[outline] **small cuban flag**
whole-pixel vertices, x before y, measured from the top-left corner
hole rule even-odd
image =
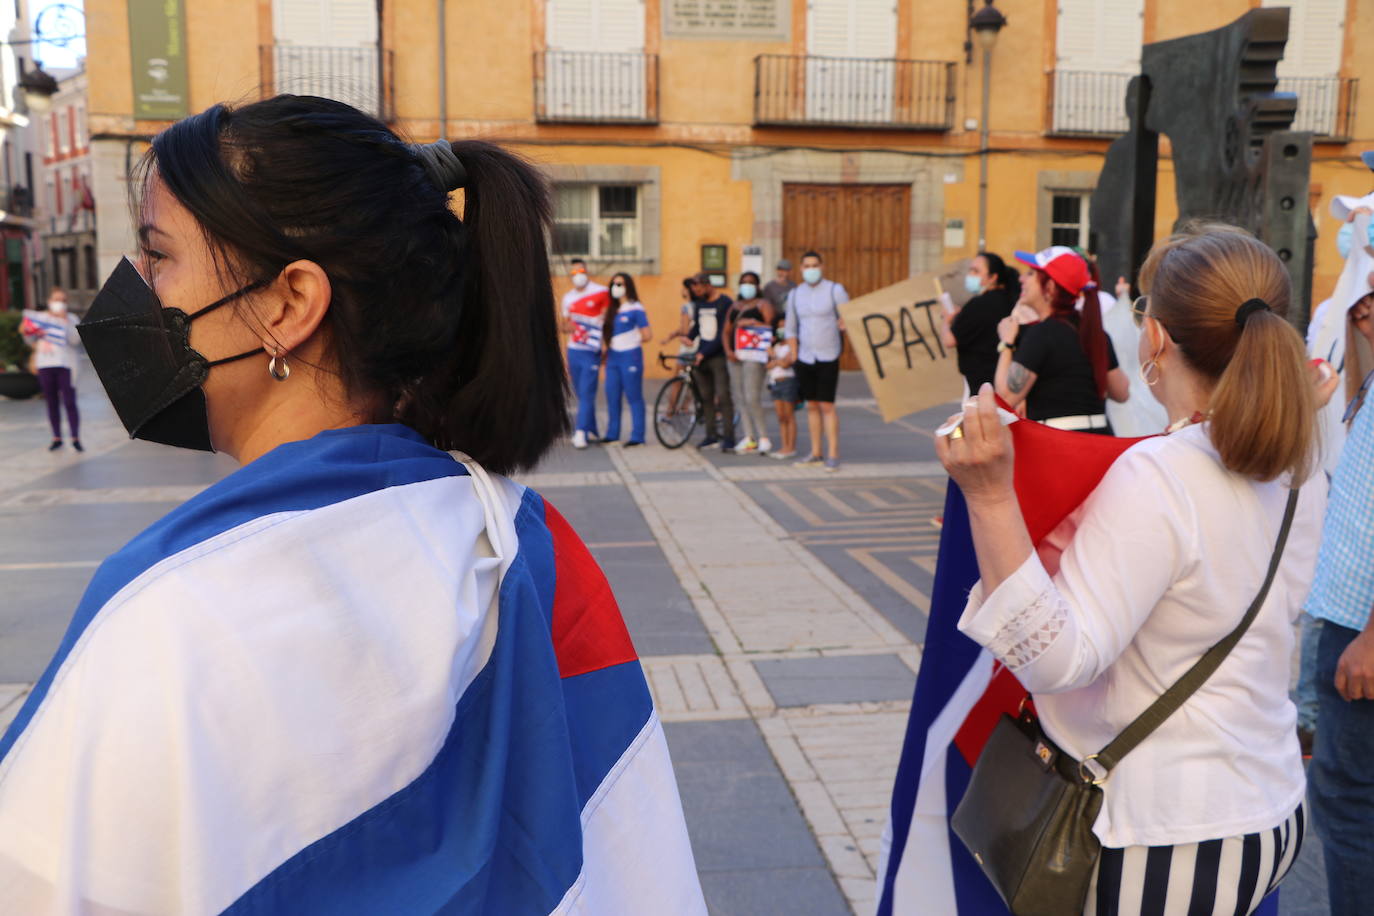
[[[741,360],[763,363],[768,361],[769,350],[773,341],[773,333],[770,327],[763,326],[736,327],[735,342],[735,349],[737,357]]]

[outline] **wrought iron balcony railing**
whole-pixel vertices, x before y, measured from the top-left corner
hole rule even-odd
[[[371,46],[328,47],[276,44],[261,47],[262,84],[276,93],[320,96],[343,101],[386,122],[394,118],[393,52]]]
[[[1329,77],[1280,77],[1276,91],[1295,93],[1298,98],[1297,113],[1292,129],[1313,132],[1317,140],[1348,141],[1352,136],[1358,80],[1351,78]]]
[[[1050,133],[1060,135],[1112,136],[1126,132],[1130,128],[1125,109],[1126,89],[1133,73],[1059,70],[1054,72],[1050,104]],[[1276,91],[1296,94],[1297,98],[1297,114],[1292,129],[1313,132],[1318,140],[1344,142],[1351,138],[1355,112],[1357,80],[1337,77],[1289,77],[1279,79]]]
[[[534,53],[534,95],[536,120],[542,122],[627,123],[655,124],[658,120],[658,59],[656,55],[639,53],[586,52],[547,50]]]
[[[946,131],[954,127],[954,63],[941,61],[772,55],[761,55],[755,58],[755,124],[759,126],[833,126]]]

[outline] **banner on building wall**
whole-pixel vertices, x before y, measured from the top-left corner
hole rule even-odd
[[[784,41],[788,39],[790,28],[791,3],[784,0],[666,0],[663,9],[664,36],[672,38],[738,39]]]
[[[134,117],[140,119],[173,120],[189,115],[188,83],[185,47],[185,24],[183,0],[128,0]]]
[[[952,265],[941,270],[922,273],[838,306],[845,328],[885,423],[926,409],[958,400],[962,396],[963,380],[958,371],[955,352],[941,342],[943,308],[938,297],[940,288],[952,291],[955,283],[962,292],[960,266]]]

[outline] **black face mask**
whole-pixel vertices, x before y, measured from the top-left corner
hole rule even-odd
[[[209,361],[191,347],[189,340],[191,322],[266,284],[261,282],[248,285],[189,316],[180,309],[163,307],[154,291],[126,256],[106,281],[77,329],[93,365],[117,413],[132,438],[191,449],[212,451],[205,395],[201,388],[212,367],[263,353],[260,347],[228,358]]]

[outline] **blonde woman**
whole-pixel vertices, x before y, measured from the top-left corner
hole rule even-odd
[[[1310,583],[1325,500],[1325,479],[1312,475],[1315,398],[1300,337],[1283,317],[1292,299],[1288,275],[1273,251],[1239,229],[1210,224],[1157,244],[1143,268],[1140,354],[1155,395],[1168,411],[1171,433],[1133,445],[1116,461],[1090,498],[1035,552],[1015,497],[1011,437],[998,421],[991,386],[984,386],[958,440],[937,439],[940,458],[966,495],[981,578],[971,595],[959,627],[1010,667],[1033,694],[1042,727],[1064,751],[1081,760],[1104,747],[1219,640],[1235,628],[1264,581],[1291,489],[1300,487],[1292,529],[1274,583],[1252,624],[1213,676],[1109,774],[1094,831],[1103,847],[1084,910],[1089,913],[1249,914],[1283,878],[1297,855],[1305,825],[1305,779],[1288,688],[1294,622]]]

